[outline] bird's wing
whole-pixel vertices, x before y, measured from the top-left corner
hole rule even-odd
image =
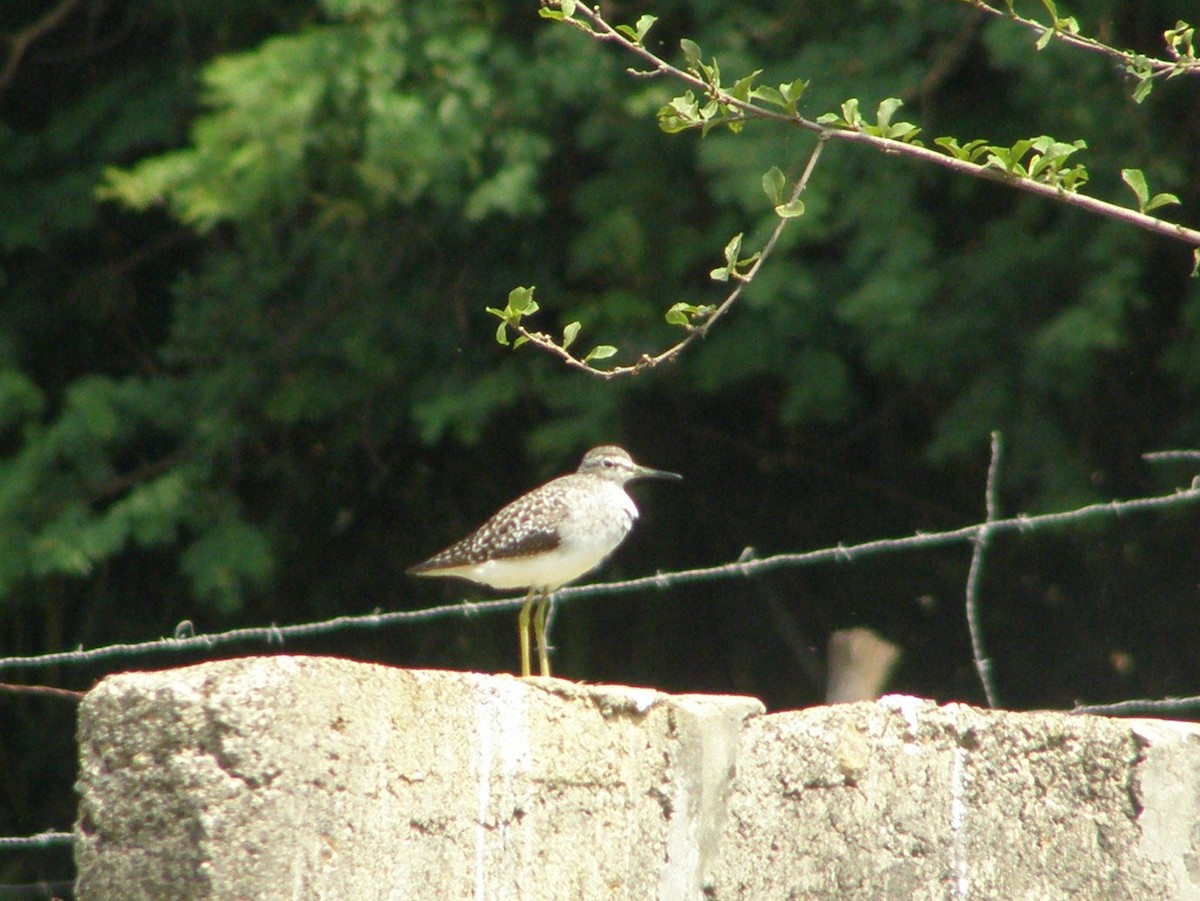
[[[561,520],[567,509],[560,495],[550,492],[536,491],[506,506],[473,532],[428,560],[411,568],[411,572],[417,573],[444,568],[448,565],[458,565],[478,563],[490,559],[502,559],[522,557],[552,550],[560,545],[561,537],[558,531],[545,525]]]
[[[558,530],[545,524],[560,521],[567,511],[560,494],[536,491],[502,509],[478,529],[459,543],[468,545],[472,556],[478,554],[480,558],[500,559],[527,556],[555,549],[561,544],[561,536]]]

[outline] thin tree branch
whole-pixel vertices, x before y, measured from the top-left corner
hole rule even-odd
[[[1200,75],[1200,60],[1186,58],[1170,60],[1153,58],[1128,50],[1121,50],[1090,37],[1059,28],[1055,28],[1017,14],[1010,6],[1008,10],[997,9],[983,0],[958,0],[985,14],[1011,21],[1033,31],[1040,37],[1050,31],[1055,39],[1072,47],[1103,55],[1129,66],[1140,65],[1152,73],[1152,77],[1168,77],[1177,74]]]
[[[999,183],[1185,243],[1193,248],[1196,264],[1200,269],[1200,231],[1068,189],[1061,185],[1017,175],[991,165],[960,158],[910,142],[885,137],[854,127],[831,127],[795,113],[760,106],[752,100],[741,99],[693,71],[684,70],[670,64],[645,47],[642,41],[619,31],[606,20],[597,7],[560,0],[543,0],[543,5],[563,12],[563,20],[596,40],[616,43],[650,68],[627,70],[635,77],[668,76],[691,87],[735,114],[707,121],[706,127],[757,119],[783,123],[817,133],[818,139],[803,175],[796,185],[790,201],[794,202],[804,190],[826,141],[835,140],[866,145],[887,154],[902,156],[947,169],[958,174]],[[712,325],[729,311],[748,282],[752,281],[773,248],[787,221],[782,217],[758,259],[745,273],[730,273],[738,283],[702,324],[694,327],[684,339],[656,355],[645,354],[633,364],[603,370],[576,356],[548,335],[510,322],[521,338],[560,358],[567,365],[603,379],[635,374],[673,360],[692,343],[705,336]],[[959,0],[982,11],[1003,15],[981,0]],[[1106,46],[1082,37],[1076,42],[1091,49]]]
[[[730,276],[738,282],[733,289],[701,325],[692,327],[685,338],[656,355],[644,355],[634,364],[606,369],[599,369],[572,354],[544,333],[531,331],[518,324],[513,327],[524,338],[561,359],[568,365],[605,379],[634,374],[673,360],[692,343],[706,336],[712,325],[729,311],[773,251],[784,229],[790,220],[780,216],[775,227],[755,262],[743,273]],[[802,174],[789,197],[788,204],[794,204],[803,194],[819,160],[824,145],[833,132],[822,128]]]
[[[715,88],[699,76],[671,65],[613,28],[594,10],[578,4],[574,12],[593,26],[589,28],[575,20],[567,19],[597,39],[617,43],[652,66],[656,73],[666,74],[693,87],[726,106],[740,111],[745,117],[782,122],[824,135],[830,139],[864,144],[887,154],[902,156],[933,164],[967,176],[997,182],[1100,215],[1200,248],[1200,231],[1153,217],[1135,210],[1029,178],[1016,176],[987,165],[958,159],[943,153],[910,143],[844,128],[831,128],[804,117],[763,107]]]
[[[60,698],[75,701],[81,701],[86,692],[65,689],[51,686],[35,685],[27,685],[0,683],[0,694],[27,695],[39,695]]]
[[[21,62],[29,48],[34,42],[59,25],[77,4],[79,0],[61,0],[58,4],[50,9],[40,18],[15,33],[3,35],[1,39],[7,44],[9,49],[8,56],[0,72],[0,95],[5,92],[15,77]]]

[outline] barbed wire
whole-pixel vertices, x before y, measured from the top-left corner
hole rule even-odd
[[[614,582],[603,582],[562,588],[555,594],[558,602],[639,591],[651,588],[661,590],[692,583],[762,575],[776,570],[834,562],[851,562],[874,555],[924,549],[977,540],[984,529],[991,535],[1009,532],[1026,532],[1069,524],[1104,515],[1118,516],[1200,502],[1200,479],[1190,487],[1162,495],[1087,505],[1069,511],[995,519],[942,532],[921,533],[899,538],[879,539],[852,545],[839,545],[816,550],[757,557],[749,547],[736,562],[665,573]],[[524,596],[478,601],[462,601],[416,610],[381,612],[378,608],[371,614],[343,615],[324,620],[283,626],[245,627],[218,633],[194,634],[190,620],[181,622],[172,637],[36,655],[0,657],[0,671],[80,665],[116,658],[211,649],[248,641],[281,646],[285,641],[355,629],[377,629],[395,625],[417,623],[455,616],[468,616],[517,609],[524,601]]]
[[[1119,516],[1200,502],[1200,479],[1169,494],[1087,505],[1068,511],[997,519],[996,480],[1000,451],[999,435],[994,434],[987,486],[986,521],[950,530],[825,548],[811,551],[756,557],[753,548],[746,548],[735,562],[613,582],[566,587],[555,593],[557,602],[650,589],[662,590],[695,582],[762,575],[780,569],[827,563],[847,563],[874,555],[939,547],[962,542],[973,542],[972,567],[968,574],[967,597],[968,623],[977,618],[979,572],[987,542],[997,533],[1034,531],[1069,524],[1104,515]],[[479,601],[464,601],[415,610],[340,616],[325,620],[282,626],[250,627],[197,635],[190,620],[181,622],[169,638],[28,656],[0,657],[0,669],[30,669],[91,663],[116,658],[212,649],[237,642],[264,642],[269,645],[282,645],[287,640],[354,629],[369,629],[515,609],[525,602],[522,596]],[[1076,705],[1071,713],[1112,715],[1175,712],[1200,707],[1200,697],[1134,700],[1105,705]],[[49,830],[33,836],[0,837],[0,851],[44,850],[73,844],[73,833]],[[990,704],[994,705],[994,689],[990,679],[990,662],[984,653],[978,630],[972,631],[974,658]],[[1195,459],[1182,452],[1163,452],[1156,459]],[[13,690],[41,688],[37,686],[7,686]],[[74,698],[77,692],[55,691]]]
[[[56,831],[52,829],[31,836],[13,837],[0,837],[0,851],[25,850],[38,850],[71,845],[74,841],[73,833]]]
[[[1200,695],[1176,698],[1154,699],[1133,699],[1109,704],[1087,705],[1076,705],[1069,713],[1111,716],[1120,716],[1152,713],[1157,715],[1179,713],[1200,708]]]

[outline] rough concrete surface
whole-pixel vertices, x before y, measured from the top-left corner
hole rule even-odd
[[[724,899],[996,899],[1034,901],[1061,899],[1200,899],[1200,727],[1190,724],[1120,720],[1052,713],[1011,713],[890,695],[877,702],[824,707],[757,718],[746,726],[720,859],[709,878],[708,897]]]
[[[1200,727],[1188,724],[988,711],[901,697],[764,716],[752,698],[666,695],[651,690],[451,672],[402,670],[335,659],[278,656],[224,661],[155,673],[110,676],[87,695],[79,717],[81,811],[76,827],[79,901],[155,899],[869,899],[1200,899]]]
[[[156,673],[130,673],[107,678],[84,699],[79,722],[81,804],[76,830],[79,901],[191,899],[695,898],[717,847],[742,719],[763,710],[754,698],[670,696],[653,691],[452,672],[403,670],[336,659],[279,656],[230,660]]]

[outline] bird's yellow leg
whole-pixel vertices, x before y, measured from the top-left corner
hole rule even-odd
[[[531,589],[520,611],[518,622],[521,664],[521,677],[531,677],[530,651],[530,617],[534,600],[534,593]]]
[[[550,600],[550,591],[544,591],[534,614],[534,628],[537,644],[541,677],[551,677],[547,644],[546,629],[546,623]]]

